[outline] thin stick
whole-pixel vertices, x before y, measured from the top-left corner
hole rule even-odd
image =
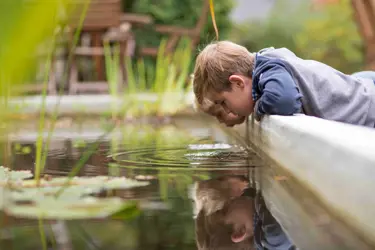
[[[215,15],[214,10],[213,0],[209,0],[210,11],[211,15],[212,21],[214,28],[216,36],[216,39],[219,40],[219,34],[218,29],[216,23]]]

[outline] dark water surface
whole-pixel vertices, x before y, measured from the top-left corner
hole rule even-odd
[[[208,179],[219,174],[237,174],[248,175],[248,165],[257,163],[246,150],[231,140],[217,128],[197,127],[178,124],[158,125],[137,125],[123,125],[98,143],[98,150],[92,155],[78,174],[80,176],[114,175],[150,181],[150,185],[116,192],[116,195],[125,199],[133,199],[142,201],[142,211],[138,216],[130,220],[83,220],[45,222],[45,232],[49,249],[178,249],[196,249],[195,243],[192,199],[189,196],[189,190],[195,182]],[[93,144],[100,133],[96,128],[73,132],[69,136],[69,130],[57,130],[51,145],[44,174],[55,176],[66,176],[72,167],[82,156],[86,148]],[[1,249],[43,249],[37,221],[6,216],[3,220]],[[12,144],[12,169],[17,170],[32,169],[35,158],[35,137],[32,132],[28,133],[22,132]]]
[[[126,190],[117,190],[114,195],[126,199],[141,201],[141,213],[128,220],[121,219],[54,221],[44,222],[44,231],[48,249],[70,250],[75,249],[110,249],[135,250],[172,249],[185,250],[196,249],[193,213],[193,202],[190,195],[192,186],[198,182],[225,175],[240,175],[250,180],[255,178],[265,192],[265,198],[271,199],[268,203],[285,227],[300,245],[302,249],[371,249],[362,239],[333,217],[312,198],[308,192],[304,192],[287,174],[273,168],[253,168],[265,165],[253,152],[249,152],[217,127],[188,120],[184,120],[165,125],[123,125],[99,141],[98,148],[77,175],[83,176],[112,175],[150,181],[150,185]],[[93,144],[98,136],[103,133],[96,126],[83,126],[75,129],[57,129],[51,145],[44,174],[55,176],[66,176],[72,167],[82,156],[86,148]],[[3,215],[1,230],[1,249],[43,249],[41,242],[40,227],[37,220],[10,217]],[[16,170],[32,169],[35,161],[35,133],[25,131],[15,136],[12,144],[11,167]]]

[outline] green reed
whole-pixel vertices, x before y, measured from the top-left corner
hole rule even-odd
[[[48,41],[47,55],[44,61],[45,65],[42,88],[38,130],[38,134],[36,145],[34,176],[38,183],[45,166],[51,139],[58,116],[59,106],[63,89],[59,88],[58,100],[52,114],[46,140],[44,140],[43,133],[46,127],[46,109],[47,83],[50,77],[51,67],[52,61],[55,53],[56,43],[61,37],[65,35],[64,31],[70,12],[77,3],[73,0],[47,1],[35,0],[14,0],[1,2],[0,15],[0,23],[2,26],[2,31],[0,35],[0,64],[1,68],[0,87],[0,99],[3,109],[0,110],[0,117],[4,125],[0,127],[6,138],[9,131],[8,124],[12,111],[9,107],[9,102],[12,97],[23,93],[17,91],[22,89],[25,76],[31,75],[38,56],[36,52],[39,46]],[[82,25],[91,0],[83,0],[81,3],[83,7],[79,22],[78,27],[75,31],[71,50],[68,55],[68,66],[70,65],[73,57],[73,51],[78,41]],[[63,79],[67,79],[68,70],[65,70]],[[9,153],[8,150],[3,153],[6,158]],[[9,165],[8,161],[3,165]]]
[[[36,155],[35,178],[39,179],[40,174],[43,168],[42,155],[43,142],[42,137],[42,131],[45,126],[45,100],[47,93],[47,83],[49,76],[56,32],[59,25],[60,9],[68,6],[71,0],[51,1],[29,0],[15,0],[9,1],[5,0],[0,5],[0,23],[2,27],[2,31],[0,35],[0,65],[2,77],[0,79],[0,95],[2,106],[0,113],[1,120],[6,128],[9,123],[11,118],[12,112],[9,102],[13,96],[23,94],[17,91],[22,89],[25,77],[31,75],[32,69],[36,62],[38,55],[37,51],[39,46],[47,41],[52,41],[52,45],[50,49],[47,53],[47,58],[45,64],[45,69],[44,84],[42,94],[41,112],[39,117],[39,135],[36,144]],[[6,129],[3,133],[7,136],[10,130]],[[4,152],[5,158],[10,153]],[[6,165],[10,164],[7,161]]]
[[[118,64],[120,56],[119,50],[111,50],[108,44],[105,50],[106,70],[110,84],[110,91],[111,95],[115,101],[112,107],[112,116],[116,116],[120,113],[133,117],[153,115],[165,116],[176,113],[182,106],[183,99],[188,90],[188,79],[192,58],[191,41],[186,38],[182,38],[173,53],[166,53],[166,38],[161,41],[156,59],[155,66],[147,65],[143,58],[133,59],[127,56],[124,57],[126,77],[123,82],[118,80],[119,70]],[[119,89],[123,89],[121,101],[122,105],[118,110],[117,106],[120,96]],[[145,95],[141,101],[139,95]]]
[[[48,154],[49,146],[54,129],[57,119],[59,108],[60,103],[63,92],[63,88],[59,88],[58,97],[57,102],[52,113],[51,123],[48,132],[44,148],[43,153],[41,151],[42,143],[38,144],[37,141],[37,153],[36,158],[41,157],[42,161],[36,163],[35,168],[35,177],[38,183],[40,179],[40,175],[44,169]],[[71,65],[71,63],[73,56],[73,52],[78,42],[84,20],[91,0],[84,0],[84,3],[82,11],[80,15],[79,23],[77,28],[74,33],[73,41],[71,50],[68,55],[68,59],[67,66]],[[43,112],[40,118],[41,120],[40,130],[38,134],[38,140],[41,140],[41,135],[45,126],[44,123],[44,114],[45,116],[44,110],[46,110],[42,107],[41,112]],[[46,92],[46,85],[43,89],[43,103],[45,102]],[[64,73],[63,79],[67,79],[68,69]],[[72,3],[70,3],[70,6],[68,4],[64,10],[68,11]],[[50,71],[49,67],[45,74],[48,75]],[[46,77],[47,80],[50,77]],[[64,28],[63,26],[59,27]]]

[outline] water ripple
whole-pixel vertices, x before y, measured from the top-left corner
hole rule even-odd
[[[111,158],[116,162],[125,166],[130,165],[137,168],[140,168],[161,167],[159,166],[177,168],[222,169],[245,168],[257,163],[253,161],[255,156],[239,146],[226,144],[190,144],[182,147],[144,148],[129,149],[123,152],[116,153],[109,156]]]

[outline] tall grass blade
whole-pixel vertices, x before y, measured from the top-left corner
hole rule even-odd
[[[107,78],[108,78],[109,86],[109,91],[111,95],[111,96],[115,94],[113,78],[114,71],[113,66],[113,59],[111,53],[111,49],[109,44],[107,40],[103,42],[104,52],[105,66]]]
[[[145,64],[146,65],[146,69],[147,83],[149,83],[153,84],[155,82],[155,78],[156,74],[155,76],[156,69],[154,65],[150,64],[149,65]],[[152,88],[151,89],[152,91]]]
[[[89,146],[88,150],[85,151],[83,155],[75,165],[69,173],[66,181],[62,186],[56,193],[55,196],[58,198],[68,185],[72,178],[78,174],[78,173],[85,164],[89,159],[94,152],[97,151],[99,144],[103,139],[105,137],[113,130],[114,126],[110,129],[95,140],[95,142]]]
[[[51,48],[48,54],[48,55],[45,67],[45,75],[43,84],[42,97],[42,101],[41,105],[39,123],[38,134],[36,144],[36,156],[35,169],[34,174],[38,181],[39,181],[39,177],[44,168],[44,163],[42,162],[43,158],[42,154],[43,146],[43,131],[45,127],[45,116],[46,104],[47,88],[47,84],[49,80],[51,67],[52,56],[54,52],[55,42],[55,37],[53,37]]]
[[[117,107],[118,96],[119,86],[119,62],[119,46],[117,43],[114,47],[114,49],[113,58],[111,48],[108,42],[106,41],[104,42],[105,62],[106,72],[108,80],[110,96],[112,97],[111,107],[112,113],[112,119],[116,119],[118,110]]]
[[[216,39],[219,40],[219,34],[216,22],[215,15],[213,0],[209,0],[210,13],[211,15],[212,21],[214,28],[216,36]]]
[[[186,43],[184,47],[181,48],[181,58],[178,60],[180,61],[179,68],[179,76],[176,82],[176,90],[179,91],[183,91],[184,87],[184,84],[187,82],[189,74],[191,62],[192,62],[192,58],[191,41],[186,39],[182,42]]]
[[[45,234],[43,219],[41,218],[39,218],[38,221],[38,228],[41,240],[42,245],[42,249],[45,250],[47,250],[47,242]]]
[[[173,91],[174,85],[176,81],[177,69],[177,67],[173,64],[171,64],[168,68],[168,73],[165,83],[166,81],[166,84],[164,90],[165,92],[170,93]]]
[[[126,55],[125,58],[125,64],[127,76],[127,82],[128,94],[132,94],[136,93],[137,88],[136,81],[135,72],[134,74],[133,68],[132,61],[130,57]]]
[[[165,65],[168,63],[169,59],[165,52],[166,50],[166,44],[167,40],[166,39],[162,39],[159,46],[158,51],[156,62],[156,72],[155,79],[153,87],[153,91],[157,93],[161,91],[162,91],[164,82],[166,76],[166,72]]]
[[[119,77],[120,75],[120,46],[117,42],[114,46],[112,72],[113,76],[112,82],[113,90],[113,94],[117,97],[119,93],[118,94],[120,87],[119,85],[123,83],[121,83]]]
[[[62,94],[62,88],[60,88],[59,91],[57,101],[52,114],[53,114],[46,142],[43,153],[42,169],[44,169],[44,166],[46,162],[49,147],[53,131],[57,120],[58,110],[60,105]],[[73,58],[75,48],[78,42],[80,33],[82,28],[85,17],[91,0],[85,0],[83,10],[81,14],[78,26],[74,34],[73,45],[71,50],[68,56],[68,61],[67,66],[71,65],[71,62]],[[41,177],[36,175],[35,177],[37,181],[38,184]],[[67,77],[68,70],[63,73],[65,73],[63,78],[66,79]],[[38,172],[41,173],[41,171]]]
[[[137,62],[138,74],[138,89],[143,92],[145,92],[147,90],[146,81],[146,77],[145,64],[143,59],[139,59]]]

